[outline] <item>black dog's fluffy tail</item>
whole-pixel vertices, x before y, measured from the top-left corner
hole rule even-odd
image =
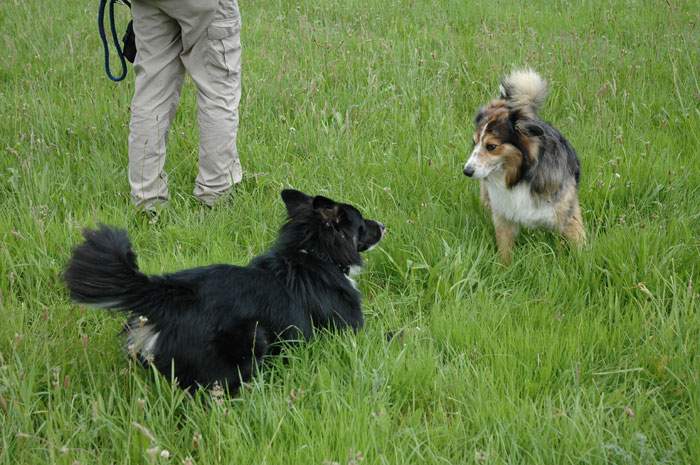
[[[75,248],[63,276],[72,300],[79,303],[101,308],[128,311],[156,320],[160,319],[166,311],[182,303],[192,295],[192,290],[165,277],[149,277],[139,271],[134,253],[126,231],[101,225],[96,230],[84,229],[83,234],[85,242]]]

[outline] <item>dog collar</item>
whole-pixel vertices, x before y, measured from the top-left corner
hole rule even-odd
[[[350,266],[341,265],[334,261],[331,257],[324,253],[319,252],[314,250],[300,249],[299,248],[299,252],[306,255],[309,255],[323,262],[332,264],[344,274],[344,275],[349,276]]]

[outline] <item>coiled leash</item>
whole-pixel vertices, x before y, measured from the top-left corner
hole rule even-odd
[[[117,35],[114,14],[114,4],[121,3],[131,8],[131,3],[127,0],[100,0],[98,15],[98,28],[104,51],[105,71],[109,79],[115,82],[122,81],[126,76],[128,71],[127,69],[126,60],[132,63],[134,62],[136,51],[135,39],[133,29],[133,21],[129,22],[126,33],[123,38],[124,43],[124,47],[121,46]],[[119,76],[115,76],[111,71],[109,46],[106,35],[104,24],[105,10],[109,1],[109,19],[112,38],[121,66],[122,71]]]

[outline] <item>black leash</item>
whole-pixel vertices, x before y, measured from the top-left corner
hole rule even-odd
[[[104,49],[105,71],[110,80],[117,82],[122,81],[126,76],[128,72],[126,62],[127,58],[132,64],[136,53],[132,22],[129,23],[126,34],[124,37],[125,46],[123,50],[117,35],[114,14],[114,5],[121,2],[131,8],[131,3],[127,0],[100,0],[98,15],[98,27],[99,33]],[[105,12],[108,1],[109,3],[109,19],[112,38],[121,65],[122,71],[120,75],[116,76],[112,73],[110,65],[110,59],[109,46],[106,35],[104,23]]]

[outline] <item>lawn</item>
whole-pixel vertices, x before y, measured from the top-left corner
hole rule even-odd
[[[105,78],[95,22],[97,1],[3,0],[0,4],[0,352],[0,464],[438,464],[700,464],[700,10],[694,1],[397,1],[321,0],[240,2],[243,17],[244,77],[239,148],[246,175],[232,200],[211,210],[199,206],[191,194],[197,169],[197,131],[194,86],[187,82],[169,143],[170,206],[155,222],[134,212],[128,195],[126,141],[133,75],[117,86]],[[271,244],[285,215],[278,191],[288,186],[350,202],[390,228],[381,246],[367,255],[365,272],[359,277],[367,323],[361,333],[324,334],[272,361],[236,398],[182,393],[164,378],[140,369],[125,356],[118,335],[124,318],[70,304],[59,275],[83,227],[102,222],[128,228],[144,271],[156,273],[219,262],[244,264]],[[580,197],[590,245],[576,252],[552,234],[534,230],[521,235],[510,268],[498,263],[492,224],[478,202],[478,184],[462,176],[476,109],[497,93],[499,78],[514,66],[531,65],[551,82],[551,94],[541,113],[570,139],[582,162]]]

